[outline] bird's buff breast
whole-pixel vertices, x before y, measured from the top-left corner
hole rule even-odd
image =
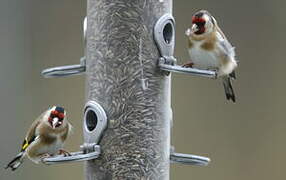
[[[189,49],[189,54],[192,62],[194,63],[194,67],[202,69],[217,69],[219,66],[219,60],[218,55],[215,50],[209,51],[202,48],[201,49],[201,44],[202,46],[203,42],[197,42],[192,45],[194,46]]]
[[[53,155],[58,153],[59,149],[61,149],[63,147],[63,143],[61,139],[61,138],[56,136],[51,139],[51,142],[48,143],[47,141],[47,137],[43,138],[43,137],[38,139],[37,141],[31,144],[28,150],[28,152],[29,156],[33,156],[37,157],[39,155],[44,154],[48,154]],[[33,154],[30,154],[30,152],[32,149]]]
[[[39,151],[43,153],[47,153],[52,155],[53,154],[57,154],[60,148],[61,149],[63,147],[63,143],[59,135],[55,137],[54,141],[50,144],[48,144],[44,146],[41,148],[39,148]]]

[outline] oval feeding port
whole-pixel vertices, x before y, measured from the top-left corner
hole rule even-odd
[[[86,122],[86,126],[89,131],[93,131],[96,127],[98,122],[98,119],[96,114],[93,110],[89,109],[86,114],[86,120],[85,118]]]
[[[163,31],[163,36],[166,43],[168,44],[172,41],[173,33],[173,28],[171,23],[167,23],[164,28]]]
[[[159,18],[155,24],[154,29],[154,39],[160,53],[161,57],[173,57],[175,41],[175,21],[172,15],[170,14],[165,14]]]
[[[84,110],[84,115],[83,126],[85,143],[93,143],[97,144],[100,140],[103,133],[107,126],[107,118],[106,114],[104,110],[100,104],[96,102],[91,100],[86,103]]]

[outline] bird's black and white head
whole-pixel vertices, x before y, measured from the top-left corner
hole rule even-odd
[[[216,25],[216,21],[214,18],[208,11],[204,10],[201,10],[197,12],[192,16],[192,27],[186,31],[186,35],[189,36],[192,34],[198,36],[207,34],[213,32]]]
[[[57,106],[53,106],[48,112],[48,121],[50,126],[54,129],[62,127],[66,122],[65,123],[66,115],[66,110],[65,112],[64,108]]]

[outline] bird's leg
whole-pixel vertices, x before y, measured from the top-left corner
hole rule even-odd
[[[191,61],[187,63],[183,65],[182,66],[182,67],[191,68],[193,67],[194,63],[190,60]]]
[[[54,156],[53,155],[46,153],[44,154],[42,154],[38,157],[40,157],[40,161],[44,162],[44,159],[47,158]]]
[[[64,155],[66,157],[67,156],[71,156],[71,154],[67,151],[63,149],[60,149],[59,152],[60,155]]]

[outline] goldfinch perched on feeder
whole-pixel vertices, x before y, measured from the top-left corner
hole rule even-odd
[[[193,67],[201,69],[216,70],[218,75],[218,77],[222,77],[225,92],[227,100],[231,99],[234,103],[236,99],[232,86],[231,79],[236,79],[234,70],[237,66],[237,62],[235,59],[235,53],[234,49],[225,36],[219,27],[216,20],[210,13],[205,10],[200,10],[193,15],[192,20],[192,27],[185,32],[188,37],[188,49],[191,61],[182,67]]]
[[[44,158],[52,156],[56,154],[70,155],[68,152],[62,149],[63,145],[67,138],[72,127],[70,123],[66,120],[66,112],[63,107],[54,106],[50,109],[49,109],[43,113],[34,121],[26,135],[26,136],[22,145],[21,151],[6,167],[6,169],[9,168],[13,171],[17,169],[22,163],[26,156],[27,157],[34,162],[38,163]]]

